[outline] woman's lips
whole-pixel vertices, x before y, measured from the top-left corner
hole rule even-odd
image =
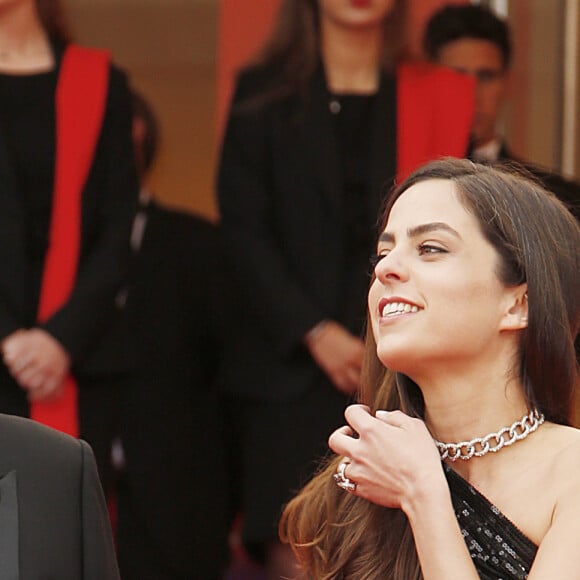
[[[371,6],[372,2],[372,0],[351,0],[351,5],[358,8],[365,8]]]
[[[384,298],[379,301],[378,308],[378,314],[381,320],[383,320],[407,314],[414,314],[423,309],[420,306],[406,299],[399,297],[392,297],[390,298]]]

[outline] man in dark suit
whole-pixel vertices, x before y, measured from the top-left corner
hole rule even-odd
[[[134,224],[132,243],[135,252],[126,301],[126,317],[132,332],[138,367],[129,387],[123,390],[121,414],[122,430],[121,436],[125,462],[118,498],[118,546],[119,562],[123,580],[219,580],[228,561],[226,507],[226,482],[221,420],[216,381],[220,350],[220,335],[217,324],[217,309],[226,307],[218,302],[220,291],[217,281],[220,265],[217,229],[207,221],[184,212],[169,209],[159,204],[143,188],[140,208]],[[157,142],[157,123],[147,103],[137,94],[134,98],[134,136],[137,163],[142,180],[154,159]]]
[[[516,161],[522,165],[571,208],[576,217],[580,220],[580,185],[546,169],[517,158],[511,153],[504,140],[497,132],[498,120],[506,94],[511,58],[511,42],[508,25],[490,10],[480,5],[456,5],[445,7],[433,15],[427,25],[424,40],[425,53],[435,62],[473,76],[476,80],[475,116],[473,121],[471,138],[472,142],[470,157],[479,161]]]
[[[107,512],[93,454],[88,444],[30,420],[7,415],[0,415],[0,578],[8,580],[31,580],[41,578],[57,578],[61,580],[118,580],[119,578]]]

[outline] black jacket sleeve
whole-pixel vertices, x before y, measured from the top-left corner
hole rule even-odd
[[[278,203],[273,174],[281,169],[272,165],[271,124],[273,117],[279,113],[280,107],[267,104],[238,109],[238,104],[250,101],[260,93],[261,88],[255,77],[242,75],[239,80],[224,138],[218,174],[218,196],[226,254],[247,303],[238,307],[250,308],[253,320],[280,353],[285,354],[300,344],[305,333],[324,316],[306,293],[284,256],[284,240],[277,236],[274,207]],[[308,251],[306,241],[304,252]]]
[[[64,345],[74,361],[86,352],[119,314],[115,299],[119,289],[126,278],[129,256],[129,241],[132,222],[137,207],[138,189],[131,136],[132,110],[130,94],[125,75],[113,66],[111,73],[109,90],[104,121],[93,164],[83,195],[82,208],[82,245],[78,275],[73,291],[67,303],[50,318],[42,327]]]

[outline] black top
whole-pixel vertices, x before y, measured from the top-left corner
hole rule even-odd
[[[341,169],[343,187],[342,214],[344,249],[342,280],[341,285],[344,290],[342,300],[343,322],[356,334],[360,334],[364,324],[366,309],[366,298],[369,282],[368,272],[369,257],[375,241],[375,210],[370,203],[370,184],[368,178],[371,140],[372,112],[376,95],[336,94],[331,97],[330,108],[333,115],[338,157],[338,165]]]
[[[30,316],[34,317],[40,289],[42,270],[47,247],[52,198],[55,157],[55,94],[57,82],[57,70],[44,73],[21,75],[0,74],[0,126],[11,161],[19,192],[23,197],[23,205],[25,212],[26,250],[29,257],[31,282],[29,286],[31,293],[28,297],[30,308]]]
[[[480,577],[485,580],[526,579],[535,558],[538,547],[526,536],[488,500],[452,469],[448,465],[443,465],[451,493],[452,501],[461,531]]]

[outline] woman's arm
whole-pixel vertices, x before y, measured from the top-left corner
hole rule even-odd
[[[387,507],[401,509],[408,518],[413,534],[423,576],[427,580],[477,580],[479,576],[472,561],[456,519],[447,482],[442,467],[439,454],[427,429],[421,420],[412,418],[399,411],[391,412],[378,411],[378,418],[371,415],[367,407],[354,405],[348,408],[345,414],[349,426],[342,427],[330,436],[329,445],[337,453],[344,456],[348,464],[344,475],[357,484],[355,494],[374,503]]]

